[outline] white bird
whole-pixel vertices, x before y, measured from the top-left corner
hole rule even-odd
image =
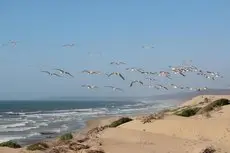
[[[10,40],[9,43],[14,47],[17,45],[18,41],[12,40]]]
[[[95,89],[99,88],[99,87],[95,85],[91,85],[85,84],[86,85],[82,85],[81,87],[85,87],[89,89]]]
[[[114,87],[115,86],[103,86],[105,87],[112,88],[113,91],[122,91],[123,93],[123,89]]]
[[[179,88],[177,85],[173,84],[171,84],[172,87],[176,89]]]
[[[160,71],[158,75],[164,77],[168,77],[166,78],[173,79],[170,77],[170,73],[165,71]]]
[[[52,73],[48,71],[42,71],[40,72],[46,73],[51,76],[53,76],[53,75],[58,77],[62,77],[60,75],[56,73]]]
[[[86,70],[83,70],[82,73],[95,74],[101,74],[101,72],[99,71]]]
[[[156,86],[160,88],[165,88],[163,89],[168,90],[168,88],[162,85],[158,84]]]
[[[62,70],[64,69],[53,69],[59,71],[60,74],[64,74],[68,75],[72,77],[75,77],[70,73],[69,72]]]
[[[127,71],[132,71],[130,72],[138,71],[140,69],[133,67],[129,68],[126,68]]]
[[[112,64],[118,65],[125,64],[127,63],[123,62],[114,62],[114,61],[109,64]]]
[[[142,48],[145,49],[151,49],[155,47],[152,45],[142,45]]]
[[[138,83],[142,85],[143,85],[143,82],[139,80],[134,80],[130,83],[130,87],[132,87],[134,83]]]
[[[113,72],[109,74],[108,77],[113,76],[111,75],[115,75],[120,76],[124,81],[125,79],[121,73],[117,72]]]
[[[73,43],[69,44],[65,44],[61,46],[63,47],[72,47],[76,45]]]
[[[156,79],[148,77],[144,79],[146,79],[152,81],[156,81]]]
[[[187,89],[192,91],[194,89],[191,87],[184,87]]]

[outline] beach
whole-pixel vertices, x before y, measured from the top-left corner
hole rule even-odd
[[[219,99],[230,99],[230,95],[201,95],[185,102],[172,109],[163,111],[157,114],[130,116],[133,120],[115,127],[107,127],[110,123],[119,119],[121,117],[104,117],[93,120],[89,120],[85,129],[84,130],[78,131],[73,134],[75,138],[65,143],[54,140],[45,141],[50,147],[49,149],[42,151],[34,151],[36,152],[58,153],[57,150],[61,153],[68,153],[78,152],[93,153],[95,150],[107,153],[184,153],[206,153],[207,150],[220,153],[230,153],[230,105],[220,106],[212,109],[212,110],[204,112],[209,105]],[[198,114],[187,117],[177,115],[174,113],[184,109],[199,108]],[[22,153],[31,152],[26,150],[26,147],[18,149],[4,148],[0,147],[0,153]],[[76,146],[74,150],[72,146]],[[56,147],[56,152],[54,150]]]

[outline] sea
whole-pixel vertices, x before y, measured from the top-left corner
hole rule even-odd
[[[174,107],[177,103],[176,101],[168,100],[164,100],[140,99],[104,99],[99,100],[87,99],[74,99],[68,100],[63,99],[59,100],[32,100],[0,101],[0,143],[11,140],[15,141],[22,145],[26,145],[32,142],[40,141],[44,139],[53,138],[64,133],[71,132],[82,129],[85,125],[86,121],[100,117],[113,116],[119,116],[139,114],[145,114],[151,112],[155,112],[165,108]]]

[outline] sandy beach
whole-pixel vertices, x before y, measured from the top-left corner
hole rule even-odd
[[[49,144],[50,148],[44,151],[35,151],[35,152],[63,153],[86,152],[91,153],[102,150],[106,153],[181,153],[209,153],[207,150],[220,153],[230,153],[230,105],[222,106],[205,113],[198,113],[203,109],[215,101],[222,98],[230,99],[230,95],[201,95],[193,98],[178,106],[178,109],[164,111],[162,117],[151,119],[144,124],[142,120],[147,119],[149,115],[133,117],[132,121],[123,124],[115,128],[103,127],[118,119],[120,117],[108,118],[104,118],[88,121],[86,128],[79,133],[74,133],[74,138],[70,141],[63,143],[55,141],[51,142],[46,142]],[[185,107],[190,108],[195,107],[199,107],[200,109],[197,114],[189,117],[186,117],[175,115],[175,111],[184,109]],[[0,147],[0,153],[25,153],[30,152],[23,148],[18,149],[4,148]],[[71,149],[70,144],[75,146],[76,149]],[[53,148],[58,148],[55,152]],[[84,145],[89,147],[84,148]]]

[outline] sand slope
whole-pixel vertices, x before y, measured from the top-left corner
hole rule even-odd
[[[117,128],[105,130],[102,134],[101,137],[103,141],[103,145],[106,152],[111,153],[144,153],[155,153],[187,153],[198,153],[204,148],[210,145],[214,146],[217,150],[217,152],[230,153],[230,105],[224,107],[220,110],[211,112],[211,117],[207,118],[201,115],[192,117],[188,117],[173,116],[175,115],[168,116],[161,120],[156,120],[151,123],[144,124],[137,120],[132,121],[128,123],[122,125]],[[192,105],[197,104],[202,101],[206,97],[211,98],[214,100],[221,98],[230,98],[230,96],[217,96],[200,96],[196,97],[192,100],[187,102],[185,105]]]

